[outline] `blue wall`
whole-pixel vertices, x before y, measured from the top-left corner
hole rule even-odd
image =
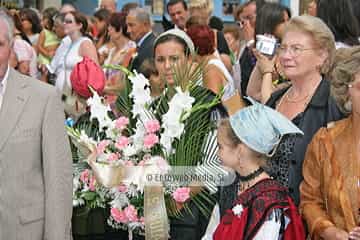
[[[63,3],[69,2],[74,3],[74,5],[78,7],[83,13],[91,15],[93,14],[98,5],[98,0],[63,0]],[[231,16],[223,16],[222,9],[222,1],[220,0],[213,0],[214,2],[214,10],[213,15],[217,16],[228,22],[233,21],[233,17]],[[131,2],[138,2],[140,6],[144,6],[145,0],[118,0],[117,9],[120,10],[124,4]],[[280,3],[286,6],[290,7],[290,0],[280,0]],[[161,20],[161,16],[153,16],[153,17],[155,21],[159,21]],[[246,2],[246,0],[239,0],[239,4],[240,3]],[[163,0],[166,2],[169,0]]]

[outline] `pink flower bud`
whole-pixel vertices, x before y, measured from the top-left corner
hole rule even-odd
[[[172,195],[176,202],[183,203],[190,198],[190,188],[186,187],[179,187],[181,188],[177,188],[175,192]]]

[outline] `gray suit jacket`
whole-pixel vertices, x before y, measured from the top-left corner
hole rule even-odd
[[[71,238],[72,192],[72,162],[68,139],[64,127],[64,117],[63,106],[60,99],[54,88],[34,79],[20,74],[14,70],[10,69],[5,93],[0,113],[0,240],[43,240],[67,240]]]

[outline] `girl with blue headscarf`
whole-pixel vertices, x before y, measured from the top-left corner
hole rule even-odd
[[[240,110],[233,115],[228,119],[221,121],[218,130],[218,142],[219,148],[218,155],[222,161],[223,165],[236,171],[237,177],[235,183],[230,186],[232,192],[235,192],[235,198],[230,201],[227,199],[219,199],[221,220],[213,235],[213,239],[217,240],[224,239],[264,239],[268,240],[289,239],[294,240],[301,239],[305,239],[305,233],[301,218],[293,201],[288,194],[287,189],[271,178],[269,174],[265,171],[267,158],[273,155],[276,151],[278,145],[283,136],[290,134],[303,134],[300,130],[284,116],[268,107],[253,101],[253,105]]]

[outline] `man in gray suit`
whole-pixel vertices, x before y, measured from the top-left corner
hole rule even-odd
[[[72,163],[68,140],[64,127],[64,115],[62,103],[54,88],[35,79],[20,74],[9,66],[9,58],[13,41],[13,22],[5,13],[0,12],[0,140],[0,240],[66,240],[71,239],[72,191]]]

